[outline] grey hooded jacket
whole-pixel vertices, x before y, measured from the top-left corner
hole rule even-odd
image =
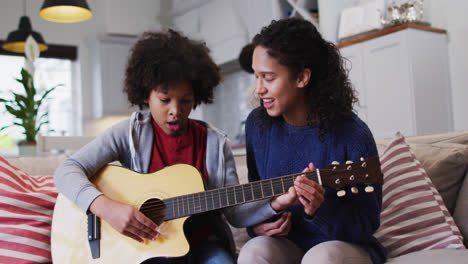
[[[89,178],[96,174],[102,167],[117,160],[125,167],[141,173],[147,173],[151,159],[153,140],[153,130],[151,112],[135,112],[129,119],[116,124],[75,153],[57,168],[54,175],[54,182],[58,189],[62,193],[86,212],[95,198],[103,194],[90,182]],[[239,184],[238,177],[236,172],[234,159],[227,136],[210,125],[204,123],[207,127],[207,145],[206,158],[207,180],[205,184],[205,189],[214,189]],[[226,208],[221,211],[232,226],[239,227],[250,226],[265,220],[277,214],[270,206],[270,199],[259,201]],[[217,234],[223,239],[227,239],[229,248],[233,251],[234,245],[230,230],[218,214],[215,223],[221,227],[223,234]]]

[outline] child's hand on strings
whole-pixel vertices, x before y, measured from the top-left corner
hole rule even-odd
[[[103,195],[101,195],[94,200],[90,206],[90,211],[110,224],[117,231],[143,244],[144,239],[154,240],[160,235],[159,227],[142,213],[132,206],[115,201]]]

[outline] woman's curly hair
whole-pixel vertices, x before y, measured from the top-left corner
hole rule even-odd
[[[139,39],[131,49],[129,59],[126,67],[124,91],[127,95],[128,100],[132,106],[137,104],[141,110],[149,106],[144,101],[149,98],[151,91],[160,85],[167,88],[182,81],[188,81],[191,85],[194,92],[194,108],[202,103],[208,104],[213,102],[214,90],[221,80],[220,70],[209,55],[209,50],[205,43],[200,41],[191,40],[175,30],[170,29],[159,32],[145,32]]]
[[[280,64],[288,68],[291,79],[295,80],[304,69],[309,68],[311,72],[310,82],[306,86],[309,104],[308,124],[313,125],[318,114],[318,123],[321,140],[329,132],[335,128],[336,122],[339,118],[350,116],[353,112],[353,104],[358,101],[348,77],[348,73],[343,64],[343,59],[335,45],[323,39],[315,27],[308,21],[298,18],[289,18],[281,20],[272,21],[270,25],[263,28],[260,33],[255,36],[252,42],[255,47],[260,46],[265,47],[269,55],[277,59]],[[281,117],[275,118],[269,117],[262,103],[259,115],[262,120],[266,120],[267,125],[274,121],[281,120]]]

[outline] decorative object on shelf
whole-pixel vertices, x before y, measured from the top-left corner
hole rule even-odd
[[[25,42],[27,38],[31,35],[35,40],[38,44],[40,51],[44,51],[48,49],[48,47],[45,42],[42,36],[39,32],[33,31],[30,20],[28,16],[26,16],[26,4],[25,0],[23,0],[23,16],[21,16],[19,24],[18,29],[9,33],[7,38],[5,42],[2,47],[4,50],[17,53],[23,53],[25,49]]]
[[[361,34],[380,30],[382,27],[381,21],[378,11],[384,8],[385,6],[384,0],[373,0],[365,3],[341,10],[338,34],[338,38],[340,40]]]
[[[93,14],[88,5],[86,0],[45,0],[43,4],[39,13],[39,16],[46,20],[54,22],[71,23],[84,21],[90,19],[93,15]]]
[[[21,70],[22,79],[16,79],[24,88],[24,94],[18,93],[11,91],[15,99],[11,99],[11,100],[0,98],[0,103],[3,103],[7,112],[14,116],[16,120],[13,124],[1,127],[0,132],[9,127],[18,126],[24,129],[25,138],[18,143],[19,151],[20,155],[35,155],[36,136],[40,129],[43,125],[49,123],[49,120],[44,120],[48,115],[47,111],[38,118],[37,118],[40,106],[49,93],[62,84],[53,87],[47,90],[40,95],[38,94],[33,82],[34,70],[34,61],[39,57],[40,51],[38,44],[32,36],[29,36],[26,41],[24,53],[25,52],[26,57],[24,66]]]
[[[380,11],[381,21],[382,25],[387,26],[392,26],[407,23],[417,23],[429,25],[429,23],[423,21],[423,14],[424,16],[423,8],[424,8],[423,4],[423,0],[411,0],[398,6],[394,1],[388,6],[386,15],[384,16]]]

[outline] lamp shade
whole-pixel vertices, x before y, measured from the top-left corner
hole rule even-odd
[[[92,17],[93,15],[86,1],[87,0],[45,0],[43,4],[39,13],[39,16],[46,20],[57,22],[70,23],[74,22],[78,22],[86,20]]]
[[[20,53],[24,53],[25,43],[28,36],[31,34],[38,44],[40,52],[47,50],[48,46],[45,43],[43,38],[40,33],[32,30],[30,19],[26,16],[22,16],[20,19],[19,28],[16,30],[9,33],[5,42],[2,47],[5,50],[12,52]]]

